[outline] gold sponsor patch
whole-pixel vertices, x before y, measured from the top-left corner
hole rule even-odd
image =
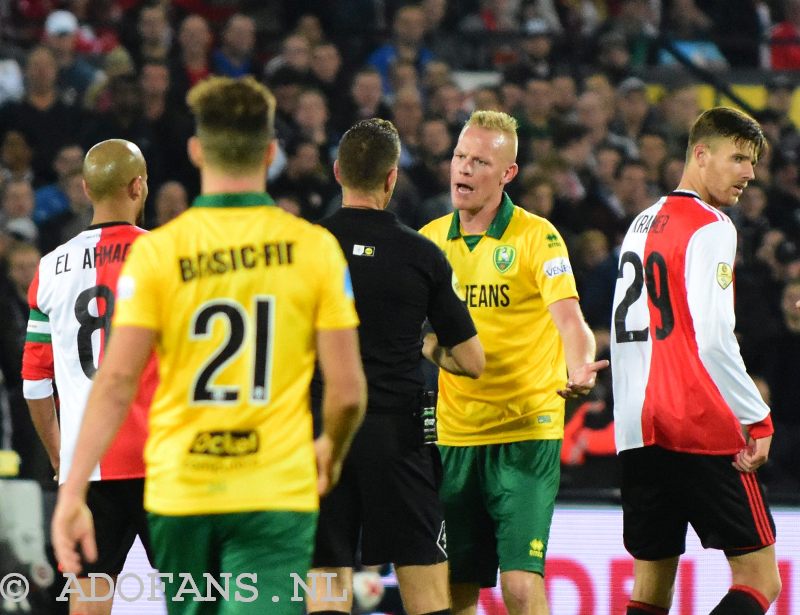
[[[723,262],[719,262],[717,267],[716,274],[716,279],[719,285],[723,290],[727,288],[732,282],[733,278],[733,274],[732,267],[728,264]]]

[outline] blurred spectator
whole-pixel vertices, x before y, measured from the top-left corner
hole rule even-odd
[[[524,177],[520,183],[522,188],[519,196],[517,200],[518,204],[527,211],[550,220],[555,204],[555,187],[551,179],[545,175],[541,174],[531,173]],[[565,241],[570,242],[565,237]]]
[[[35,180],[35,175],[32,168],[33,151],[24,134],[16,130],[9,130],[4,136],[0,145],[0,190],[6,181],[17,179],[23,179],[32,184]]]
[[[82,115],[77,107],[62,100],[56,87],[57,67],[52,51],[45,47],[37,47],[29,52],[25,68],[26,96],[22,101],[5,103],[0,109],[0,135],[11,129],[20,131],[34,149],[33,166],[36,182],[41,185],[56,180],[52,170],[52,165],[56,152],[66,144],[74,142],[76,136],[81,134]]]
[[[611,145],[623,151],[627,157],[636,157],[638,153],[635,143],[629,138],[611,132],[609,124],[612,118],[613,108],[603,104],[600,94],[590,91],[586,91],[578,97],[577,110],[578,122],[589,130],[590,139],[593,149],[602,144]]]
[[[408,171],[408,176],[418,191],[420,199],[425,200],[436,196],[445,191],[449,194],[449,178],[443,185],[440,170],[440,163],[445,161],[449,164],[452,157],[454,142],[446,122],[439,118],[430,118],[421,123],[419,145],[415,164]]]
[[[772,401],[771,408],[773,421],[775,425],[775,437],[769,455],[778,468],[772,484],[779,483],[787,490],[796,492],[800,487],[800,477],[797,472],[800,462],[800,413],[797,408],[797,401],[800,397],[800,382],[797,377],[796,368],[800,361],[800,315],[795,305],[800,298],[800,280],[795,279],[787,283],[782,292],[780,305],[782,314],[781,328],[775,337],[764,346],[765,366],[763,372],[771,393]]]
[[[504,111],[504,109],[498,88],[490,86],[484,86],[476,89],[470,95],[471,103],[470,110],[485,110]]]
[[[0,197],[0,224],[5,232],[17,240],[35,244],[39,237],[39,232],[33,220],[34,200],[34,191],[29,181],[24,179],[15,179],[7,181]]]
[[[650,0],[619,0],[617,13],[610,16],[599,29],[600,34],[615,32],[624,38],[630,58],[630,66],[639,68],[644,67],[648,62],[651,44],[657,36],[660,19],[659,11]]]
[[[414,63],[406,60],[399,60],[391,65],[390,70],[390,74],[391,94],[386,96],[387,103],[393,106],[396,94],[400,89],[409,87],[415,89],[420,90],[420,81],[418,72]]]
[[[454,134],[458,134],[461,130],[467,118],[467,114],[464,108],[464,94],[458,85],[454,82],[448,82],[437,87],[431,94],[428,107],[430,115],[444,119],[447,123],[450,131]]]
[[[359,120],[372,118],[391,119],[391,108],[383,101],[381,75],[375,68],[364,68],[356,72],[350,88],[350,94],[344,116],[340,118],[341,124],[336,128],[342,133]]]
[[[796,83],[794,78],[785,74],[776,74],[769,77],[766,82],[767,99],[764,110],[772,111],[778,116],[779,136],[782,147],[796,147],[798,130],[791,118],[792,104]],[[791,143],[783,143],[788,139]]]
[[[86,149],[99,142],[107,139],[118,138],[126,139],[137,144],[146,155],[152,148],[153,139],[143,112],[143,97],[139,82],[134,75],[122,75],[113,78],[108,84],[109,102],[109,108],[107,112],[94,114],[85,129],[83,143]]]
[[[550,81],[539,77],[535,77],[528,80],[525,84],[525,91],[522,103],[522,112],[518,117],[519,127],[518,132],[521,145],[520,150],[522,164],[530,160],[530,152],[526,146],[528,141],[532,139],[552,137],[554,126],[553,119],[554,89]]]
[[[189,205],[187,193],[184,187],[180,182],[174,181],[168,181],[161,186],[155,197],[156,226],[162,226],[188,209]]]
[[[84,230],[91,222],[93,211],[92,205],[83,188],[83,180],[81,171],[77,170],[66,176],[63,182],[69,203],[68,210],[50,219],[40,226],[40,239],[39,243],[43,253],[46,254]]]
[[[109,110],[111,105],[111,95],[109,89],[109,82],[116,77],[126,75],[132,76],[136,75],[136,68],[130,55],[124,48],[120,46],[106,54],[103,61],[103,68],[98,77],[88,88],[82,102],[83,106],[90,111],[105,112]]]
[[[614,288],[617,277],[617,259],[610,249],[608,239],[600,230],[590,229],[579,234],[575,243],[576,250],[573,265],[581,305],[587,324],[593,329],[608,329],[610,325]]]
[[[757,249],[761,245],[763,237],[770,228],[769,220],[765,215],[767,200],[766,193],[763,185],[757,181],[750,181],[746,190],[742,194],[736,207],[732,209],[731,217],[737,229],[738,245],[737,254],[740,264],[747,266],[752,265],[755,261]]]
[[[620,84],[616,91],[616,114],[610,126],[612,132],[636,141],[643,131],[655,129],[657,122],[656,115],[648,100],[646,84],[640,79],[636,77],[629,77]]]
[[[542,79],[550,79],[553,72],[552,58],[553,44],[553,33],[551,27],[542,19],[531,19],[523,26],[523,35],[513,61],[503,68],[504,80],[522,85],[532,78]]]
[[[670,152],[683,155],[687,147],[689,130],[700,112],[698,97],[698,91],[696,85],[689,83],[684,83],[674,87],[666,92],[660,103],[660,109],[662,117],[662,127],[667,137]]]
[[[401,144],[401,152],[399,162],[400,168],[409,169],[419,158],[419,148],[424,112],[421,94],[416,87],[406,87],[396,91],[394,99],[392,120],[399,133]]]
[[[425,31],[424,46],[431,51],[433,57],[446,63],[461,68],[474,68],[474,59],[468,45],[462,44],[454,31],[446,21],[448,16],[448,0],[421,0],[420,5],[425,16]]]
[[[45,23],[44,44],[52,50],[58,67],[57,85],[64,100],[71,104],[82,104],[86,91],[99,75],[97,69],[84,59],[78,55],[76,46],[79,26],[77,18],[70,11],[58,10],[49,14]]]
[[[294,138],[299,137],[313,142],[319,147],[321,163],[326,167],[331,167],[335,158],[335,152],[340,136],[334,132],[329,122],[330,116],[326,97],[321,91],[314,89],[306,89],[298,97],[293,119],[296,130]]]
[[[24,94],[24,86],[22,72],[20,65],[17,60],[5,51],[0,42],[0,105],[8,101],[16,101],[21,99]]]
[[[54,161],[53,165],[58,181],[39,188],[35,193],[35,204],[33,219],[37,225],[41,225],[54,217],[66,212],[69,208],[69,200],[66,190],[66,178],[82,170],[84,151],[79,144],[71,144],[63,147],[59,150]]]
[[[212,52],[212,69],[215,74],[233,77],[248,75],[261,76],[262,70],[255,59],[256,26],[255,21],[250,17],[237,12],[229,18],[221,34],[221,45]]]
[[[422,74],[422,86],[425,96],[429,96],[437,89],[441,86],[453,82],[452,71],[450,65],[442,60],[434,59],[427,64]]]
[[[770,33],[771,57],[771,69],[776,70],[800,70],[800,0],[783,0],[784,16],[783,20],[774,26]]]
[[[330,214],[330,203],[332,198],[337,191],[332,178],[332,172],[323,167],[321,163],[319,148],[314,142],[308,139],[299,138],[288,143],[286,147],[287,163],[285,170],[278,178],[270,183],[270,194],[277,198],[286,195],[294,195],[300,203],[300,215],[307,220],[316,221]]]
[[[184,106],[187,92],[191,87],[211,74],[210,56],[212,41],[212,35],[208,22],[202,16],[195,14],[189,14],[181,23],[178,32],[178,53],[171,63],[170,80],[172,104]]]
[[[553,109],[554,113],[560,122],[565,123],[577,121],[576,104],[577,106],[577,85],[574,76],[568,73],[561,73],[553,76],[551,80],[552,90],[554,95],[553,102]]]
[[[140,10],[136,26],[136,31],[138,38],[130,43],[128,48],[132,55],[137,65],[141,67],[145,62],[152,61],[167,62],[171,54],[173,43],[173,31],[167,16],[165,3],[155,2],[151,4],[144,4]]]
[[[640,134],[637,143],[641,162],[646,166],[649,191],[653,194],[661,194],[660,183],[661,170],[668,156],[667,142],[663,134],[657,130],[651,129],[647,129]]]
[[[9,292],[0,295],[0,320],[4,323],[0,330],[0,366],[5,382],[11,414],[12,432],[12,447],[21,457],[19,478],[36,479],[44,486],[50,487],[53,483],[49,460],[34,429],[22,392],[21,366],[22,354],[27,329],[28,311],[27,292],[35,274],[40,258],[40,252],[30,243],[18,242],[11,245],[7,254],[7,272],[10,283]]]
[[[334,43],[324,42],[314,47],[312,52],[311,73],[312,84],[326,95],[333,124],[337,126],[341,124],[340,118],[345,111],[345,103],[346,97],[341,94],[347,91],[348,83],[342,69],[342,59],[338,48]]]
[[[767,195],[767,201],[768,205],[765,213],[772,226],[781,230],[788,235],[794,238],[800,238],[800,173],[798,167],[798,156],[796,152],[790,151],[775,151],[772,155],[772,161],[770,166],[772,175],[772,183]]]
[[[321,22],[318,16],[307,12],[299,17],[295,26],[294,32],[304,37],[308,42],[312,49],[325,42],[325,33]]]
[[[616,85],[632,75],[632,58],[626,37],[620,32],[613,30],[602,35],[598,40],[597,58],[595,64],[600,71],[607,76],[611,83]]]
[[[291,33],[283,39],[280,54],[274,57],[265,65],[264,72],[265,77],[268,83],[271,82],[272,78],[279,70],[287,68],[297,73],[303,78],[309,77],[312,60],[312,56],[311,45],[307,38],[301,34],[295,33]]]
[[[433,53],[424,46],[424,40],[426,25],[426,17],[421,7],[417,5],[406,5],[398,9],[394,16],[392,27],[392,39],[376,49],[367,59],[367,63],[375,68],[380,74],[382,81],[383,93],[389,95],[393,92],[390,76],[392,66],[399,61],[411,62],[417,69],[420,74],[424,72],[426,64],[434,58]]]

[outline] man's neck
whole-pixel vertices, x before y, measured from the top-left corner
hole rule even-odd
[[[478,235],[486,232],[497,214],[503,197],[495,206],[485,206],[478,210],[459,210],[459,219],[463,235]]]
[[[266,182],[267,168],[249,174],[240,176],[232,175],[216,169],[211,169],[204,167],[201,173],[201,194],[233,193],[256,192],[266,192]]]
[[[383,193],[358,193],[346,190],[343,190],[343,195],[342,200],[344,208],[363,209],[384,210],[388,203]]]

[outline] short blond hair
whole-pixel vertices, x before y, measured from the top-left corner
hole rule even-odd
[[[488,110],[475,110],[465,123],[464,128],[472,127],[476,127],[499,132],[508,136],[514,144],[514,154],[516,158],[518,143],[518,139],[517,135],[518,123],[514,117],[502,111]]]

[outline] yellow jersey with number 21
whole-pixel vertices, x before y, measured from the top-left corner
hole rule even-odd
[[[335,238],[325,230],[280,210],[266,193],[210,194],[199,197],[186,213],[135,242],[120,278],[113,325],[143,327],[156,331],[160,382],[151,407],[145,456],[146,468],[145,508],[161,515],[207,514],[267,510],[308,511],[317,510],[316,471],[308,393],[315,360],[315,339],[317,330],[353,328],[358,324],[346,262]]]

